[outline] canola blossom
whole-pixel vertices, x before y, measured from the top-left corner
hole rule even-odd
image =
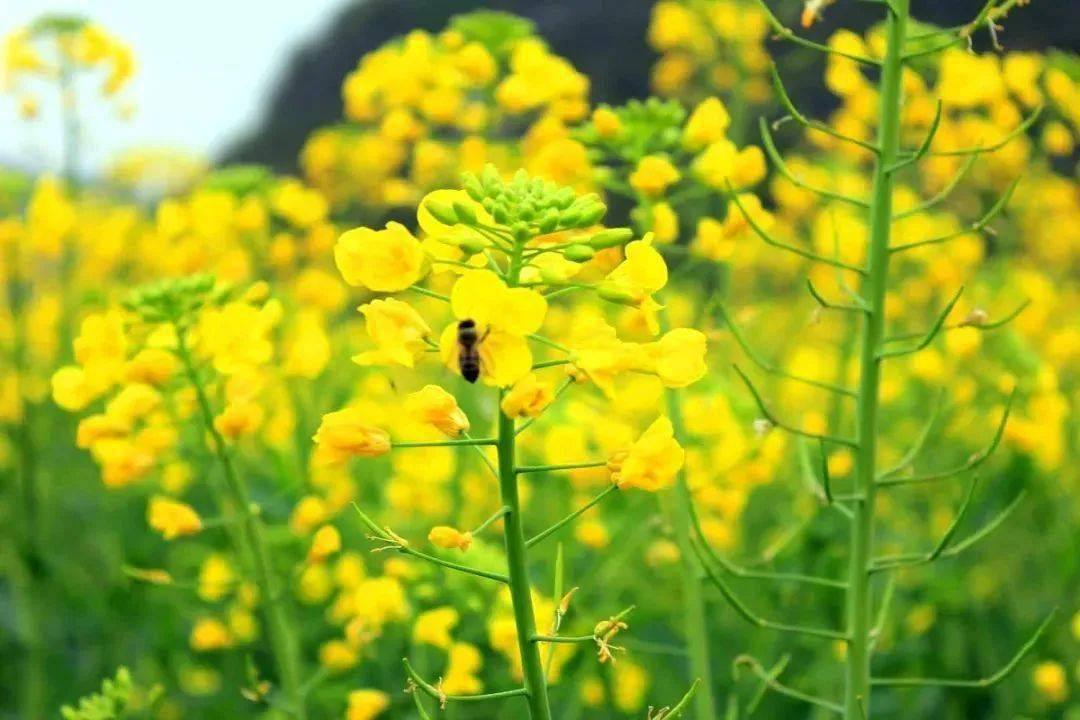
[[[910,1],[657,0],[640,39],[657,53],[647,82],[655,97],[614,101],[606,77],[588,77],[527,19],[486,9],[454,16],[441,29],[408,31],[352,61],[341,83],[342,118],[309,134],[290,177],[256,165],[216,167],[163,150],[135,150],[92,179],[83,166],[79,117],[93,107],[127,117],[138,63],[128,40],[80,15],[46,15],[6,34],[0,46],[0,101],[42,128],[58,97],[55,174],[0,169],[0,540],[0,625],[11,630],[0,657],[0,715],[24,718],[506,718],[958,718],[1072,717],[1080,708],[1080,613],[1069,578],[1076,556],[1080,274],[1080,64],[1065,51],[1012,50],[1007,29],[1020,14],[1040,18],[1041,3],[988,0],[958,26],[929,25]]]

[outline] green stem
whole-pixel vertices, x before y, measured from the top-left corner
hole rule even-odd
[[[701,680],[701,685],[694,702],[694,717],[698,720],[712,720],[718,716],[714,698],[708,644],[708,632],[701,573],[691,539],[690,521],[692,509],[690,492],[684,468],[679,472],[675,487],[668,491],[666,506],[679,551],[682,580],[684,633],[689,657],[692,680]],[[686,432],[682,414],[682,409],[677,390],[667,389],[666,396],[669,417],[676,439],[685,442]],[[661,329],[665,332],[670,328],[666,313],[661,312]]]
[[[857,398],[855,488],[861,499],[853,504],[854,514],[851,530],[846,620],[849,645],[846,657],[846,678],[843,708],[845,720],[856,720],[870,714],[870,669],[873,596],[869,571],[874,533],[876,446],[879,418],[880,349],[883,338],[891,224],[893,179],[889,168],[897,161],[900,147],[900,109],[902,89],[902,55],[907,29],[909,0],[892,0],[886,29],[887,45],[881,76],[878,139],[879,155],[876,159],[869,213],[870,242],[864,297],[869,306],[865,317],[860,349],[860,379]]]
[[[497,451],[501,501],[506,510],[504,521],[504,537],[510,590],[524,678],[524,685],[532,720],[552,720],[545,673],[539,646],[532,638],[537,634],[531,587],[527,566],[527,550],[518,485],[518,469],[515,464],[516,436],[515,420],[499,410],[498,422]],[[518,284],[522,262],[523,243],[515,245],[515,250],[511,255],[507,272],[507,284],[512,287]]]
[[[527,693],[532,720],[551,720],[552,716],[549,704],[543,666],[538,644],[532,640],[536,630],[531,588],[526,566],[526,548],[515,464],[515,429],[513,420],[500,411],[499,428],[498,461],[501,497],[504,505],[508,509],[504,522],[504,532],[510,589],[523,670],[525,687]]]
[[[249,559],[260,594],[273,653],[281,685],[292,715],[299,720],[305,720],[306,714],[301,674],[299,646],[283,601],[281,588],[273,571],[262,525],[253,508],[248,489],[239,476],[224,439],[214,425],[214,414],[185,337],[184,328],[177,327],[177,352],[194,391],[206,430],[211,438],[213,450],[222,468],[229,497],[228,502],[240,516],[241,532],[233,536],[242,546],[237,548],[238,552]]]
[[[11,367],[14,373],[16,402],[20,407],[21,415],[9,431],[11,443],[15,450],[14,479],[12,486],[11,508],[21,506],[22,532],[13,533],[10,562],[17,617],[21,618],[20,642],[26,654],[22,668],[20,706],[24,717],[38,717],[44,714],[47,693],[46,644],[43,634],[39,588],[43,585],[41,553],[48,546],[41,508],[43,498],[42,475],[38,470],[36,447],[36,404],[31,401],[24,386],[28,369],[27,321],[25,305],[31,294],[31,281],[21,276],[18,244],[12,244],[8,259],[10,274],[7,285],[7,303],[12,322],[12,346]]]

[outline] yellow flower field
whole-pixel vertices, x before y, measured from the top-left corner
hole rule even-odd
[[[1044,2],[986,0],[957,26],[929,25],[911,0],[658,0],[643,38],[655,52],[650,96],[615,105],[594,100],[594,82],[522,17],[483,9],[456,15],[439,31],[414,30],[364,54],[340,81],[343,117],[309,134],[291,176],[257,165],[213,165],[164,150],[130,155],[97,177],[79,173],[80,114],[93,105],[125,117],[138,62],[127,40],[88,17],[50,14],[6,33],[0,53],[0,98],[32,124],[57,111],[59,166],[41,174],[0,167],[0,718],[90,720],[133,718],[664,720],[803,718],[1080,719],[1080,193],[1080,60],[1064,51],[1009,50],[1008,23],[1043,11]],[[827,110],[803,108],[802,97],[826,98]]]

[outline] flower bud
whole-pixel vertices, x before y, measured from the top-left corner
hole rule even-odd
[[[423,205],[437,221],[446,225],[454,225],[459,222],[457,213],[454,208],[448,204],[435,200],[429,200]]]
[[[629,228],[610,228],[599,232],[595,234],[590,238],[589,243],[593,248],[599,250],[622,245],[629,241],[633,236],[633,231]]]
[[[478,202],[482,202],[486,198],[483,187],[477,177],[471,173],[465,173],[462,178],[462,187],[472,199]]]
[[[595,255],[595,250],[590,245],[580,244],[575,244],[565,248],[563,253],[566,259],[576,262],[586,262],[592,259]]]
[[[559,221],[559,212],[554,208],[549,208],[540,218],[537,223],[540,233],[548,233],[552,232],[557,228]]]
[[[616,283],[603,283],[597,289],[597,294],[603,299],[613,303],[637,307],[640,301],[640,296],[624,286]]]
[[[581,210],[580,206],[573,206],[562,211],[559,215],[559,225],[563,227],[576,227],[580,225]]]
[[[467,203],[458,200],[454,200],[452,205],[459,222],[469,225],[473,225],[477,223],[477,219],[474,208]]]
[[[472,534],[469,532],[462,532],[450,526],[435,526],[430,532],[428,538],[430,542],[438,547],[445,549],[457,549],[463,552],[467,551],[471,547],[472,541]]]
[[[587,227],[596,223],[606,214],[607,208],[603,203],[597,202],[587,204],[580,215],[577,223],[579,227]]]

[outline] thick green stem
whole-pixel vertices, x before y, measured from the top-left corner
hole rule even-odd
[[[909,0],[891,0],[886,30],[887,46],[881,74],[878,139],[879,154],[875,166],[869,215],[870,241],[867,270],[863,283],[864,299],[869,306],[860,345],[860,379],[858,391],[856,426],[857,447],[855,468],[856,490],[851,536],[848,603],[846,615],[849,644],[846,660],[846,681],[843,707],[845,720],[860,720],[870,713],[870,665],[873,598],[869,570],[874,534],[876,443],[879,421],[880,346],[883,338],[891,224],[893,179],[889,168],[898,160],[902,82],[902,55],[907,27]]]
[[[504,535],[509,583],[526,692],[531,720],[551,720],[552,716],[548,696],[546,677],[538,643],[534,639],[537,633],[530,580],[528,576],[526,544],[518,485],[518,471],[515,456],[517,434],[514,420],[500,410],[498,420],[497,448],[499,483],[502,504],[506,510],[504,518]],[[518,243],[512,252],[506,276],[507,284],[512,287],[518,284],[522,262],[523,243]]]
[[[698,720],[711,720],[718,717],[714,696],[708,642],[708,631],[703,586],[703,572],[699,566],[691,537],[691,525],[693,509],[685,467],[678,474],[675,487],[667,491],[663,504],[667,511],[669,522],[673,528],[675,541],[679,551],[682,588],[684,633],[692,680],[701,680],[701,685],[694,699],[694,717]],[[676,440],[684,443],[687,437],[678,390],[668,389],[666,395],[668,413]],[[670,323],[666,310],[661,310],[659,318],[662,332],[670,331]]]
[[[274,574],[260,519],[254,509],[246,486],[240,478],[224,439],[214,425],[214,414],[187,344],[183,329],[177,328],[178,353],[195,393],[205,427],[211,438],[214,452],[222,468],[229,503],[240,518],[240,533],[233,535],[240,545],[236,550],[249,561],[260,593],[271,646],[275,660],[283,693],[292,715],[299,720],[306,720],[306,714],[302,686],[299,645],[293,632],[278,579]]]
[[[700,680],[701,684],[694,701],[694,717],[698,720],[711,720],[718,717],[713,692],[708,643],[708,633],[701,573],[692,544],[690,527],[692,510],[688,483],[684,469],[679,472],[675,487],[669,490],[666,505],[669,510],[669,521],[673,526],[675,541],[679,550],[682,581],[684,631],[692,680]],[[684,442],[686,436],[678,390],[668,389],[667,394],[668,413],[676,439]],[[665,316],[662,320],[666,330],[667,321]]]
[[[538,643],[533,639],[536,634],[536,626],[526,559],[526,547],[515,464],[515,428],[513,419],[500,412],[499,423],[498,463],[501,499],[507,510],[504,520],[504,533],[510,589],[526,690],[532,720],[552,720],[543,666]]]
[[[12,584],[17,615],[21,620],[19,639],[26,654],[22,664],[20,707],[24,717],[38,717],[44,714],[47,693],[46,644],[43,634],[40,596],[43,583],[41,554],[48,546],[41,508],[42,492],[42,473],[38,472],[35,426],[38,407],[29,398],[24,385],[29,367],[25,305],[31,293],[30,281],[21,276],[18,244],[13,244],[7,259],[10,270],[7,286],[7,301],[12,320],[12,348],[11,365],[15,379],[14,391],[21,415],[10,429],[10,438],[15,451],[14,475],[12,486],[11,508],[20,507],[21,529],[12,540],[10,555]]]

